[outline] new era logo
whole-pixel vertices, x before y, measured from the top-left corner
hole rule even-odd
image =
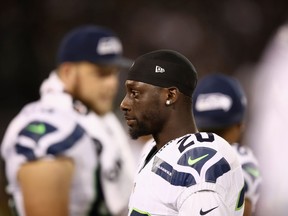
[[[155,72],[158,73],[164,73],[165,71],[165,69],[159,66],[156,66],[155,68]]]

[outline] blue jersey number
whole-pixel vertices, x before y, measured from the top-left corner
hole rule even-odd
[[[178,141],[178,145],[180,143],[179,147],[178,148],[181,154],[186,149],[194,144],[195,144],[193,140],[191,142],[187,143],[185,143],[186,141],[191,135],[189,135],[184,137]],[[195,135],[198,142],[213,142],[215,139],[213,134],[212,133],[208,133],[207,132],[208,136],[207,138],[203,138],[202,135],[204,133],[196,133]]]

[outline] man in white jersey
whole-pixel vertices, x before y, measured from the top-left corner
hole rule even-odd
[[[239,159],[241,164],[245,181],[245,203],[244,216],[251,216],[253,211],[255,213],[256,206],[259,196],[259,188],[262,180],[258,166],[258,162],[251,149],[238,143],[240,141],[244,131],[244,119],[247,101],[244,91],[237,80],[229,76],[218,73],[214,73],[207,76],[200,80],[193,94],[193,111],[195,116],[196,124],[200,131],[213,132],[225,139],[231,144]]]
[[[128,147],[128,138],[116,117],[111,111],[118,88],[118,72],[120,68],[128,68],[132,62],[122,56],[122,45],[118,37],[109,29],[97,26],[89,25],[75,28],[63,38],[59,48],[57,60],[57,67],[42,84],[40,89],[41,97],[38,101],[26,105],[10,124],[3,139],[1,152],[6,164],[6,173],[8,184],[7,190],[14,201],[17,215],[22,216],[73,216],[96,215],[118,215],[127,209],[129,197],[133,184],[133,177],[132,156]]]
[[[136,177],[129,204],[129,215],[163,215],[196,216],[200,215],[219,216],[243,215],[244,189],[244,181],[240,164],[235,153],[227,142],[216,134],[203,132],[199,133],[196,127],[192,111],[192,95],[197,82],[197,74],[195,68],[188,59],[178,52],[171,50],[157,50],[138,57],[130,69],[126,82],[126,95],[120,106],[124,114],[132,138],[137,139],[138,137],[151,134],[154,139],[145,152]]]

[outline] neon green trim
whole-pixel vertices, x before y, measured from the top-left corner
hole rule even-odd
[[[255,177],[259,177],[260,175],[259,169],[258,171],[257,169],[250,167],[246,167],[245,170],[249,173]]]
[[[188,165],[192,166],[193,165],[200,161],[201,160],[207,157],[209,154],[207,154],[202,156],[201,156],[195,159],[191,159],[191,157],[189,157],[187,163],[188,161]]]
[[[41,123],[39,124],[31,124],[27,126],[27,130],[33,133],[41,135],[45,133],[46,132],[46,128],[45,124]]]
[[[133,208],[131,213],[134,211],[135,211],[143,215],[150,216],[151,216],[151,214],[147,212],[139,210],[140,209]],[[130,214],[130,215],[131,215],[132,214]]]

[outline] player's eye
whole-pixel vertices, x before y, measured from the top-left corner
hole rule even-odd
[[[131,90],[131,97],[136,98],[139,94],[139,92],[135,90]]]

